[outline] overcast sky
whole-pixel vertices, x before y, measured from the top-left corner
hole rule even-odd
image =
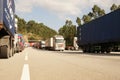
[[[106,13],[110,12],[110,10],[109,10],[112,4],[114,3],[118,5],[120,5],[120,0],[15,0],[16,6],[16,13],[19,17],[23,18],[27,21],[31,20],[35,20],[37,22],[43,23],[48,26],[57,31],[57,30],[65,24],[66,19],[68,19],[72,20],[73,24],[75,24],[76,17],[78,17],[83,18],[81,17],[85,14],[88,14],[91,10],[93,6],[93,5],[97,4],[100,8],[105,9]]]

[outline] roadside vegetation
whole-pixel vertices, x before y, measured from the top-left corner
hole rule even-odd
[[[33,20],[31,20],[27,22],[23,19],[19,17],[16,15],[16,16],[18,20],[18,33],[20,33],[27,36],[28,38],[28,40],[40,40],[40,39],[44,40],[53,36],[57,34],[58,33],[54,30],[50,28],[42,23],[38,23]]]

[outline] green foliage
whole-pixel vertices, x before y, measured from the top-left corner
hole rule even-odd
[[[83,15],[82,19],[83,23],[84,24],[90,22],[92,20],[102,16],[105,15],[105,10],[100,8],[99,6],[95,5],[94,5],[92,9],[92,12],[90,12],[86,15]],[[81,25],[81,19],[80,21],[79,17],[77,17],[76,22],[78,25]]]
[[[111,11],[115,11],[114,10],[118,9],[118,8],[116,4],[113,4],[110,9]]]
[[[120,9],[120,5],[119,4],[118,9]]]
[[[84,15],[82,19],[84,22],[84,23],[88,23],[89,22],[92,20],[91,16],[87,15]]]
[[[66,20],[65,25],[59,29],[59,34],[64,36],[64,37],[66,41],[66,46],[72,46],[73,44],[73,39],[76,35],[76,26],[72,24],[72,21],[70,20]]]
[[[81,19],[78,17],[77,16],[76,22],[78,25],[79,27],[81,24]]]
[[[101,10],[99,9],[101,8],[96,5],[94,5],[92,9],[93,13],[95,13],[97,16],[97,13]]]
[[[105,13],[104,9],[102,9],[96,5],[94,5],[92,9],[94,15],[94,19],[99,17],[105,15]]]
[[[18,19],[18,32],[22,34],[27,35],[29,40],[40,40],[40,39],[44,40],[53,36],[57,34],[58,33],[54,30],[48,27],[42,23],[38,23],[33,20],[31,20],[27,22],[23,19],[22,19],[17,16],[16,16]]]
[[[98,13],[99,17],[105,15],[105,10],[104,9],[100,9],[100,11]]]
[[[94,17],[94,13],[93,12],[89,12],[88,14],[90,17]]]
[[[110,9],[112,11],[116,11],[114,10],[120,9],[120,5],[117,6],[116,4],[113,4]]]
[[[26,21],[24,19],[20,18],[16,15],[15,17],[18,19],[18,33],[26,34],[27,33],[26,26]]]

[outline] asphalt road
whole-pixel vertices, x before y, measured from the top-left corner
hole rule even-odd
[[[35,49],[30,47],[31,48],[27,48],[22,52],[18,54],[15,54],[14,57],[13,57],[9,59],[0,59],[0,80],[120,80],[120,54],[116,53],[108,54],[110,55],[104,54],[83,54],[82,52],[78,51],[65,51],[61,52],[57,51],[48,51]]]

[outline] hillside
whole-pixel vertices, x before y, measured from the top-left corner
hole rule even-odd
[[[33,20],[31,20],[27,22],[23,19],[17,16],[16,17],[18,20],[18,31],[17,32],[22,34],[28,37],[29,40],[40,40],[40,39],[44,40],[53,36],[57,34],[58,33],[54,30],[50,28],[42,23],[38,23]]]

